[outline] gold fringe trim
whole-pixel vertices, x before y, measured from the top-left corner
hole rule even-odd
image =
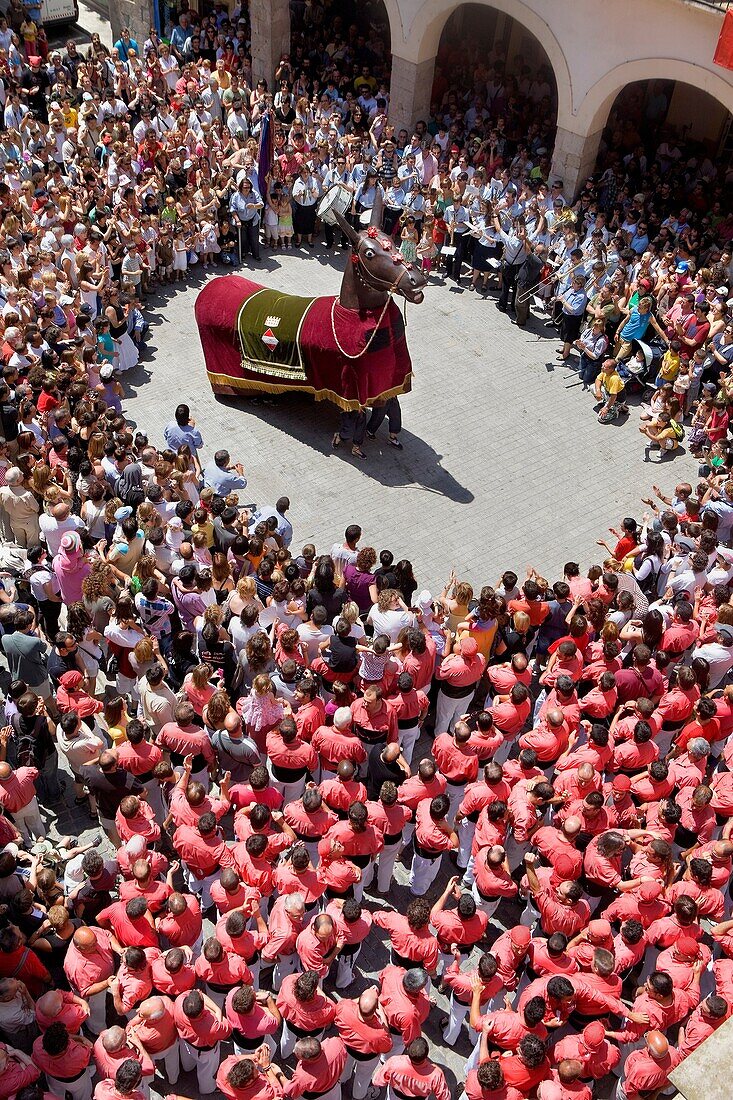
[[[231,396],[247,393],[264,393],[275,395],[297,391],[310,394],[318,401],[329,400],[344,411],[358,411],[362,406],[358,400],[349,400],[329,389],[317,390],[314,386],[294,385],[280,385],[250,380],[233,378],[227,375],[207,371],[212,390],[217,394]],[[412,371],[400,386],[385,391],[366,402],[366,407],[370,408],[387,401],[391,398],[409,392],[411,388]]]

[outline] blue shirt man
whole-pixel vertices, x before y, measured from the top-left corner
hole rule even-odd
[[[265,506],[258,508],[254,513],[250,522],[252,528],[260,522],[273,518],[277,520],[276,534],[280,537],[285,548],[290,546],[293,536],[293,526],[284,514],[290,507],[289,497],[281,497],[276,502],[275,507]]]
[[[222,449],[215,453],[214,460],[205,467],[203,477],[204,485],[213,489],[217,495],[224,497],[231,493],[246,487],[247,481],[241,465],[230,466],[230,456],[228,451]]]
[[[174,419],[168,423],[164,429],[164,439],[169,448],[176,450],[183,445],[188,445],[193,456],[197,457],[198,451],[203,445],[203,440],[200,432],[190,420],[190,410],[187,405],[181,404],[175,410]]]

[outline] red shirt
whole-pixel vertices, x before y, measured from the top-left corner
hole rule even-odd
[[[331,1024],[335,1015],[336,1005],[318,988],[313,998],[305,1002],[299,1001],[296,996],[294,988],[298,975],[290,974],[283,980],[280,990],[277,995],[276,1004],[286,1022],[294,1024],[297,1028],[312,1033],[317,1033]]]
[[[433,1096],[438,1100],[451,1100],[451,1093],[447,1085],[444,1073],[428,1059],[419,1064],[414,1064],[407,1055],[394,1055],[379,1065],[371,1081],[379,1087],[386,1085],[390,1086],[390,1094],[395,1092],[421,1100]]]
[[[474,748],[468,743],[461,746],[457,745],[452,734],[448,733],[440,733],[435,737],[432,748],[432,755],[441,772],[449,783],[459,784],[471,782],[477,778],[478,772],[478,757]]]
[[[181,825],[174,831],[173,844],[180,857],[198,880],[202,880],[214,874],[218,868],[230,867],[234,866],[234,858],[231,849],[226,842],[222,833],[218,828],[209,836],[202,836],[198,829],[189,825]]]
[[[212,1047],[218,1042],[229,1037],[231,1033],[231,1026],[226,1019],[221,1019],[205,1004],[202,1013],[194,1019],[188,1019],[183,1010],[183,1004],[187,995],[183,993],[174,1001],[173,1012],[177,1030],[181,1038],[192,1046],[198,1048]]]
[[[347,1049],[371,1056],[388,1053],[392,1046],[392,1039],[389,1032],[376,1013],[365,1020],[359,1011],[358,1000],[344,998],[337,1003],[334,1023]]]
[[[430,1001],[423,989],[415,996],[411,996],[404,990],[403,983],[406,970],[398,966],[388,965],[381,970],[380,981],[381,991],[379,1001],[391,1031],[402,1036],[406,1045],[422,1034],[422,1026],[430,1012]]]
[[[185,894],[186,908],[183,913],[175,916],[168,914],[158,918],[157,926],[160,934],[165,936],[171,946],[180,947],[187,946],[191,947],[197,942],[202,930],[202,918],[199,902],[193,895]]]
[[[245,1088],[237,1088],[229,1084],[227,1078],[232,1068],[242,1060],[240,1055],[229,1055],[220,1063],[216,1076],[216,1083],[219,1090],[230,1100],[275,1100],[282,1095],[282,1090],[271,1082],[258,1070],[252,1081]]]
[[[424,967],[430,973],[434,972],[437,966],[439,952],[438,941],[427,926],[416,931],[410,928],[407,917],[395,911],[387,911],[379,910],[373,914],[373,920],[376,925],[388,931],[392,946],[395,952],[415,965]]]
[[[332,1089],[340,1079],[346,1064],[347,1050],[340,1037],[331,1037],[322,1040],[320,1053],[317,1058],[307,1061],[299,1060],[290,1081],[285,1085],[284,1092],[285,1097],[295,1098],[308,1094],[324,1094]]]

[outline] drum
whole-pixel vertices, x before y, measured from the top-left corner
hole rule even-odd
[[[371,224],[372,209],[368,209],[361,212],[359,216],[360,223],[363,227],[367,227]]]
[[[321,220],[328,224],[336,224],[334,213],[345,215],[351,206],[352,200],[352,192],[342,184],[335,184],[326,191],[318,203],[317,213]]]

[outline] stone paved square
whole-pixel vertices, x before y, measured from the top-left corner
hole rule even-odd
[[[146,311],[151,323],[147,352],[137,369],[124,375],[126,412],[160,445],[164,426],[179,401],[189,402],[204,437],[206,458],[223,445],[244,465],[250,483],[239,499],[272,504],[282,493],[289,496],[297,547],[309,541],[326,550],[352,521],[364,526],[363,544],[410,558],[419,584],[439,590],[452,566],[476,585],[496,582],[503,568],[522,570],[531,563],[550,580],[559,579],[564,561],[577,558],[585,568],[606,554],[595,543],[626,514],[642,517],[641,499],[655,482],[666,492],[679,480],[694,477],[696,464],[683,450],[673,459],[647,461],[634,402],[630,416],[605,427],[597,423],[592,394],[583,391],[575,373],[554,359],[559,341],[537,316],[521,331],[495,309],[495,292],[486,301],[464,288],[432,279],[423,304],[407,306],[407,336],[415,374],[412,393],[402,398],[404,451],[389,447],[385,423],[376,441],[366,440],[367,462],[330,446],[340,416],[336,406],[300,395],[271,398],[216,398],[209,388],[193,312],[197,283],[193,282],[152,299]],[[267,255],[260,264],[242,268],[242,274],[284,291],[302,294],[337,294],[345,259],[317,247]]]

